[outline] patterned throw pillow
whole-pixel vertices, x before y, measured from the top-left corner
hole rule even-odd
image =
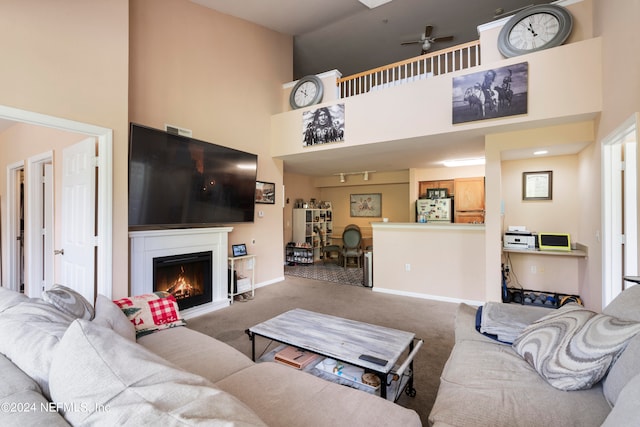
[[[177,302],[174,296],[167,292],[155,292],[152,294],[147,294],[125,298],[114,301],[122,310],[127,317],[133,324],[136,330],[136,338],[156,331],[173,327],[186,325],[186,323],[180,316]]]
[[[597,314],[574,304],[569,304],[538,320],[526,328],[513,344],[514,350],[522,357],[552,386],[565,391],[587,389],[591,387],[605,376],[611,365],[625,348],[629,340],[640,331],[640,323],[622,320],[602,314]]]
[[[53,287],[42,294],[42,299],[64,313],[65,313],[79,319],[92,320],[95,314],[94,308],[90,302],[84,298],[81,294],[74,290],[62,285],[54,285]]]

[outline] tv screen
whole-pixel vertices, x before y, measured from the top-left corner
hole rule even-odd
[[[175,135],[159,130],[131,123],[129,145],[129,227],[134,228],[160,228],[197,227],[254,221],[254,215],[257,161],[257,155],[186,137]]]

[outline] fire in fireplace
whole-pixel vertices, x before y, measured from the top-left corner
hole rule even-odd
[[[159,257],[153,258],[153,275],[154,291],[165,291],[170,293],[176,298],[179,309],[183,310],[198,305],[212,301],[212,251]]]

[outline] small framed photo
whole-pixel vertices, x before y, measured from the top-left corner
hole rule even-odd
[[[246,244],[235,244],[237,245],[232,245],[232,249],[233,257],[246,256],[247,254]]]
[[[536,172],[523,172],[522,192],[523,194],[522,199],[526,201],[541,200],[552,200],[552,192],[553,184],[552,186],[553,171],[538,171]]]
[[[427,189],[427,198],[430,199],[434,199],[447,198],[447,189],[445,188],[430,188],[432,189]]]
[[[275,183],[256,181],[256,189],[255,202],[265,204],[275,204]]]

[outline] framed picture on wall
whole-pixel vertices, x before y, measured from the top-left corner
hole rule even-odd
[[[527,201],[538,200],[552,200],[552,183],[553,171],[539,171],[537,172],[523,172],[523,180],[522,184],[523,200]]]
[[[381,193],[373,193],[369,194],[350,194],[350,213],[351,217],[381,217]]]
[[[256,189],[255,202],[265,204],[275,204],[275,183],[256,181]]]

